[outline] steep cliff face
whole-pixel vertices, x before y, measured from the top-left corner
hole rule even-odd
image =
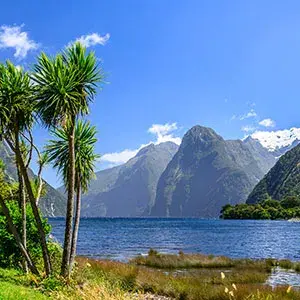
[[[123,165],[110,169],[98,172],[96,180],[92,182],[90,190],[88,194],[83,197],[83,206],[82,215],[91,217],[104,216],[135,216],[148,215],[150,210],[153,205],[155,200],[157,183],[162,173],[178,149],[177,145],[171,142],[168,142],[157,145],[152,144],[140,150],[136,156]]]
[[[212,129],[200,126],[195,126],[186,133],[182,141],[180,148],[163,173],[158,183],[156,199],[155,204],[151,211],[151,216],[186,216],[217,217],[222,206],[228,203],[233,204],[244,202],[254,186],[264,175],[264,170],[263,163],[260,162],[260,157],[264,155],[268,156],[269,164],[269,169],[275,161],[271,154],[259,147],[250,149],[247,144],[241,141],[225,141],[222,137],[215,133]],[[262,150],[261,155],[257,149]]]
[[[300,196],[300,144],[284,154],[262,180],[258,183],[249,196],[246,203],[257,203],[266,199],[269,197],[276,200],[281,200],[287,196]]]

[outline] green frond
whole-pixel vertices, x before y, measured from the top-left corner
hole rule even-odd
[[[96,93],[96,88],[98,83],[102,83],[104,78],[102,73],[96,62],[96,58],[93,52],[86,53],[86,49],[80,43],[76,43],[66,49],[62,54],[58,54],[53,58],[48,57],[46,54],[42,53],[38,59],[38,63],[34,67],[34,71],[32,78],[36,84],[38,103],[37,107],[39,115],[45,126],[49,127],[61,124],[66,118],[70,118],[89,113],[89,104],[93,99]]]
[[[94,172],[96,161],[101,157],[94,153],[94,148],[97,141],[96,135],[97,131],[95,126],[91,126],[89,122],[78,120],[75,127],[75,169],[77,174],[80,178],[80,183],[84,192],[87,191],[90,182],[95,176]],[[65,127],[59,128],[52,131],[52,136],[55,138],[48,142],[45,152],[47,155],[47,161],[52,163],[54,168],[56,168],[58,172],[62,177],[65,184],[67,187],[68,177],[69,158],[68,139],[68,128]]]
[[[34,92],[34,88],[28,73],[15,66],[8,60],[5,65],[1,64],[0,67],[0,133],[2,134],[6,131],[10,130],[16,125],[20,131],[31,128],[34,118],[35,101],[33,96]]]

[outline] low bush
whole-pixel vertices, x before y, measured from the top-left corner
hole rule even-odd
[[[0,267],[12,267],[17,268],[21,266],[22,260],[22,256],[20,251],[15,241],[14,236],[10,233],[5,216],[4,216],[0,209]],[[40,245],[39,237],[36,226],[35,220],[30,205],[27,205],[26,209],[27,225],[26,227],[27,231],[27,248],[32,257],[32,258],[35,263],[39,263],[42,256],[42,251]],[[14,223],[18,230],[18,232],[23,232],[21,231],[22,225],[22,219],[20,210],[17,202],[12,200],[11,201],[7,201],[7,205]],[[44,229],[47,236],[51,232],[51,227],[45,218],[42,219]],[[56,255],[53,247],[51,247],[52,251],[52,255]]]

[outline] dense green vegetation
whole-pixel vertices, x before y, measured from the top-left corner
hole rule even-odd
[[[283,219],[300,218],[300,198],[295,196],[287,196],[281,201],[274,200],[270,199],[265,200],[257,204],[238,204],[233,206],[229,205],[222,206],[221,214],[221,218],[226,219],[269,219],[274,220],[279,219]]]
[[[52,245],[49,241],[50,229],[38,208],[41,197],[45,194],[47,186],[42,178],[43,167],[48,163],[52,163],[64,180],[67,190],[67,199],[65,237],[61,261],[61,274],[66,278],[70,276],[75,258],[81,207],[81,193],[86,191],[90,181],[94,175],[94,163],[98,156],[94,152],[96,130],[88,121],[84,122],[80,119],[89,113],[89,105],[93,100],[99,83],[103,82],[103,73],[93,52],[87,52],[85,46],[78,42],[69,46],[63,51],[52,57],[43,53],[38,57],[33,69],[26,71],[9,61],[4,64],[0,63],[0,134],[11,160],[0,161],[0,180],[1,232],[0,247],[2,251],[0,259],[0,266],[15,266],[20,262],[25,273],[29,270],[36,275],[44,274],[49,276],[58,272],[56,268],[58,257],[52,257]],[[54,137],[44,152],[40,151],[34,142],[33,127],[42,125],[50,130]],[[33,176],[30,166],[36,158],[37,174]],[[38,265],[38,258],[42,258],[44,266]],[[10,172],[16,170],[15,178],[10,177]]]
[[[20,266],[22,262],[22,255],[16,243],[13,235],[11,234],[7,224],[6,219],[2,212],[0,210],[0,267],[12,267],[16,268]],[[41,250],[39,246],[39,237],[34,220],[34,218],[31,207],[28,205],[26,206],[27,224],[27,231],[28,237],[27,244],[27,248],[32,255],[32,259],[38,264],[42,255]],[[18,204],[16,201],[11,200],[7,204],[12,218],[14,223],[19,231],[21,230],[22,226],[22,218]],[[43,219],[43,226],[46,234],[48,235],[51,229],[50,225],[47,223],[46,219]]]

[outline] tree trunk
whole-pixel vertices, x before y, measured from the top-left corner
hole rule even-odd
[[[0,204],[2,208],[4,214],[7,220],[8,225],[10,230],[14,236],[14,237],[19,248],[23,256],[27,263],[29,268],[33,274],[38,275],[39,275],[39,273],[36,267],[32,261],[30,256],[23,244],[21,239],[14,224],[13,223],[9,210],[6,205],[4,200],[1,195],[0,198]]]
[[[22,243],[25,248],[26,250],[27,248],[27,232],[26,225],[27,221],[26,210],[26,196],[24,188],[24,180],[18,167],[18,171],[19,191],[19,199],[21,212],[22,222]],[[22,265],[23,263],[23,268],[25,273],[28,273],[28,268],[26,260],[24,259]]]
[[[36,223],[37,228],[40,239],[41,246],[43,255],[44,264],[46,275],[49,276],[52,270],[50,258],[48,250],[45,232],[42,223],[38,208],[36,204],[36,200],[33,192],[29,176],[22,155],[20,148],[19,141],[19,134],[17,129],[15,129],[15,151],[17,162],[18,167],[19,167],[24,180],[28,196]],[[8,138],[7,142],[13,147],[13,146]]]
[[[79,174],[77,174],[76,179],[77,184],[76,199],[76,204],[75,219],[72,238],[72,243],[70,259],[70,272],[71,272],[76,255],[77,241],[78,237],[79,225],[80,221],[81,205],[81,187]]]
[[[62,261],[61,268],[61,275],[67,278],[70,274],[70,257],[71,253],[72,235],[72,228],[74,209],[74,200],[75,178],[75,136],[74,138],[75,132],[75,118],[72,118],[69,139],[69,159],[68,182],[68,191],[67,204],[66,221],[65,232],[64,245]]]

